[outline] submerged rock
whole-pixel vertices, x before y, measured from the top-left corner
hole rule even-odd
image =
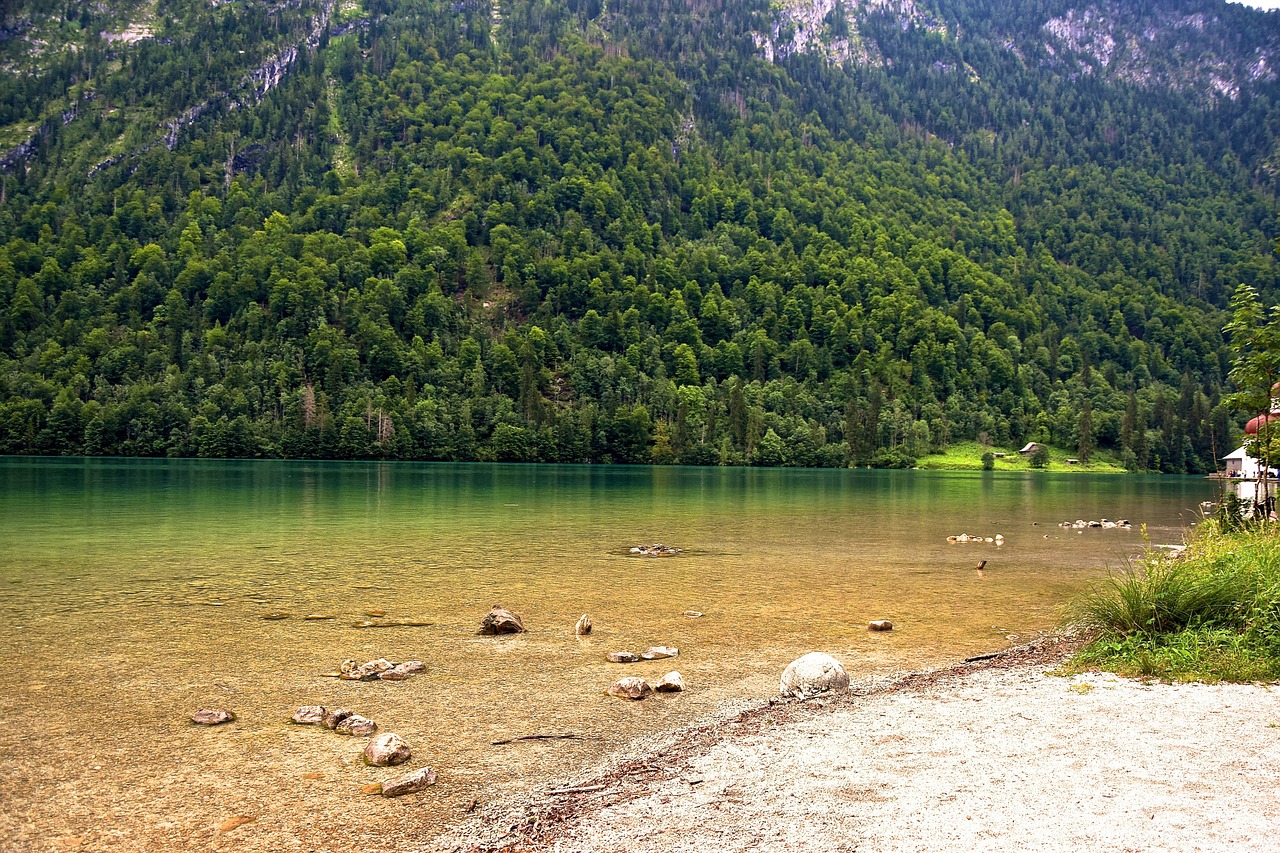
[[[393,668],[395,664],[384,658],[379,658],[354,667],[347,666],[354,661],[344,661],[341,670],[341,677],[346,680],[374,680],[381,674]]]
[[[875,632],[881,632],[892,631],[894,628],[894,624],[888,620],[874,620],[868,623],[868,630]],[[979,569],[983,568],[980,564]]]
[[[592,620],[584,613],[575,625],[575,634],[579,636],[590,634],[593,627]]]
[[[686,617],[691,618],[700,618],[704,615],[702,612],[694,610],[687,610],[682,614]]]
[[[479,634],[484,635],[492,635],[516,633],[522,633],[526,630],[520,617],[516,614],[495,605],[491,610],[482,620]]]
[[[291,720],[297,724],[319,724],[323,723],[327,712],[325,707],[321,706],[302,706],[297,709]]]
[[[326,711],[322,719],[322,725],[331,730],[335,730],[339,724],[354,714],[353,710],[342,708]]]
[[[616,682],[607,689],[608,694],[615,697],[633,700],[641,700],[652,694],[653,689],[644,679],[637,677],[626,677]]]
[[[431,767],[426,767],[382,784],[381,792],[384,797],[394,797],[418,792],[437,783],[437,773]]]
[[[630,652],[622,651],[620,652],[611,652],[607,654],[608,661],[616,663],[633,663],[641,660],[640,656]]]
[[[646,650],[640,654],[644,660],[657,660],[677,657],[679,654],[679,649],[674,647],[658,646],[646,648]]]
[[[282,620],[290,618],[290,614],[285,612],[272,612],[261,617],[265,620],[271,621]]]
[[[196,711],[191,718],[194,723],[199,725],[210,726],[222,724],[234,721],[236,717],[234,713],[223,709],[202,709]]]
[[[377,729],[377,725],[374,721],[359,715],[351,714],[337,724],[334,730],[337,734],[355,736],[363,736],[373,734]]]
[[[652,688],[657,692],[682,692],[685,688],[685,684],[681,674],[677,671],[672,671],[663,676]]]
[[[831,690],[846,690],[849,686],[849,677],[840,663],[833,657],[824,653],[812,652],[794,661],[785,668],[781,678],[781,696],[788,698],[808,698]]]
[[[663,557],[672,556],[682,553],[683,549],[665,545],[661,543],[656,543],[651,545],[647,545],[637,546],[630,548],[630,553],[638,556],[657,557]]]
[[[412,756],[411,750],[407,743],[398,734],[389,732],[380,735],[369,742],[363,753],[364,760],[369,765],[385,767],[398,765],[410,760]]]

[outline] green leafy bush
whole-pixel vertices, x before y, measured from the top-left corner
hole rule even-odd
[[[1096,666],[1126,674],[1182,680],[1251,680],[1280,678],[1280,535],[1270,524],[1236,532],[1225,532],[1217,522],[1210,521],[1181,556],[1153,554],[1142,562],[1110,576],[1072,605],[1068,614],[1073,623],[1096,631],[1095,639],[1076,656],[1072,668]]]

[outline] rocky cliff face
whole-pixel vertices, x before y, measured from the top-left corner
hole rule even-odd
[[[1218,12],[1165,13],[1161,8],[1113,0],[1076,7],[1045,21],[1041,29],[1044,49],[1052,59],[1050,63],[1066,73],[1101,76],[1146,87],[1162,87],[1191,92],[1213,99],[1236,99],[1250,84],[1275,81],[1280,63],[1280,29],[1271,15],[1271,25],[1249,33],[1255,43],[1251,44],[1238,29],[1239,19],[1230,22],[1225,16],[1226,8]]]
[[[756,44],[766,59],[777,63],[797,54],[817,53],[838,64],[894,64],[894,58],[865,33],[865,21],[873,14],[886,15],[904,30],[915,27],[963,46],[966,41],[990,39],[1021,60],[1070,77],[1089,76],[1151,88],[1161,87],[1194,94],[1207,100],[1236,99],[1252,86],[1280,80],[1280,14],[1269,15],[1208,0],[1188,0],[1160,5],[1132,0],[1103,0],[1046,11],[1038,17],[1022,15],[1020,26],[990,19],[980,31],[957,25],[957,0],[786,0],[776,6],[771,29],[755,34]]]
[[[778,6],[772,28],[767,32],[755,33],[756,44],[771,63],[799,53],[822,53],[830,61],[842,64],[882,63],[885,59],[878,45],[872,40],[864,38],[859,25],[869,14],[880,13],[890,15],[903,27],[920,26],[941,32],[946,30],[939,19],[921,9],[914,0],[787,0]]]

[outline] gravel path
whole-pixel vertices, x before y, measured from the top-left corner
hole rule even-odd
[[[897,685],[830,701],[825,707],[795,704],[751,711],[582,783],[605,786],[573,797],[555,796],[486,818],[507,834],[484,839],[479,827],[444,848],[485,850],[646,851],[1061,850],[1274,850],[1280,845],[1280,689],[1246,685],[1146,684],[1101,673],[1064,678],[1045,675],[1045,662],[1014,663],[905,680]]]

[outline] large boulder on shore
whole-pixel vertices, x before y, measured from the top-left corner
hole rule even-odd
[[[814,652],[805,655],[789,664],[785,669],[781,678],[781,695],[785,698],[805,699],[829,691],[849,689],[850,680],[842,665],[833,657],[824,653]]]
[[[492,635],[518,633],[522,633],[526,630],[520,617],[516,614],[495,605],[491,610],[482,620],[479,632],[482,635]]]

